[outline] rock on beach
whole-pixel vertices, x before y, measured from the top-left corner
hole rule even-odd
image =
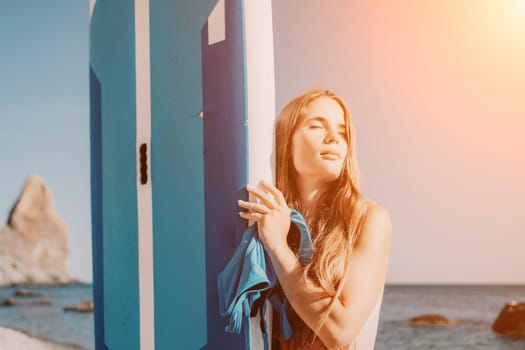
[[[496,332],[502,335],[513,337],[521,338],[525,339],[525,302],[520,302],[512,301],[505,304],[500,313],[492,325],[492,329]]]

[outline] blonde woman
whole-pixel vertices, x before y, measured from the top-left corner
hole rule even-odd
[[[291,339],[285,340],[279,331],[278,318],[274,317],[272,349],[345,349],[372,350],[376,335],[380,301],[383,293],[391,239],[391,223],[389,214],[383,207],[363,197],[358,182],[359,172],[355,150],[354,129],[346,103],[332,91],[316,88],[302,93],[287,104],[280,113],[276,122],[276,186],[261,181],[259,188],[248,185],[247,189],[256,201],[239,201],[239,206],[248,210],[239,214],[242,218],[257,221],[259,236],[275,270],[281,287],[289,302],[288,318],[293,332]],[[304,217],[311,233],[313,244],[313,259],[303,268],[299,262],[296,248],[290,236],[290,207],[298,210]],[[375,317],[370,316],[375,309]]]

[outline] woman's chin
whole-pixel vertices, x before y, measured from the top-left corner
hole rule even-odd
[[[323,178],[325,179],[325,182],[331,182],[338,179],[340,175],[341,171],[340,169],[329,169],[325,170]]]

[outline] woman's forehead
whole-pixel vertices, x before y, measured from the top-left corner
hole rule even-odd
[[[304,122],[308,120],[321,120],[328,121],[336,123],[343,126],[345,125],[345,120],[344,113],[343,109],[337,101],[329,97],[323,96],[316,99],[312,101],[302,109],[298,122]]]

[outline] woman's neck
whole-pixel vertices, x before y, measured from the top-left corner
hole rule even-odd
[[[297,182],[297,188],[302,207],[301,213],[308,223],[314,216],[319,198],[322,194],[322,190],[325,184],[315,181],[309,179],[299,178]]]

